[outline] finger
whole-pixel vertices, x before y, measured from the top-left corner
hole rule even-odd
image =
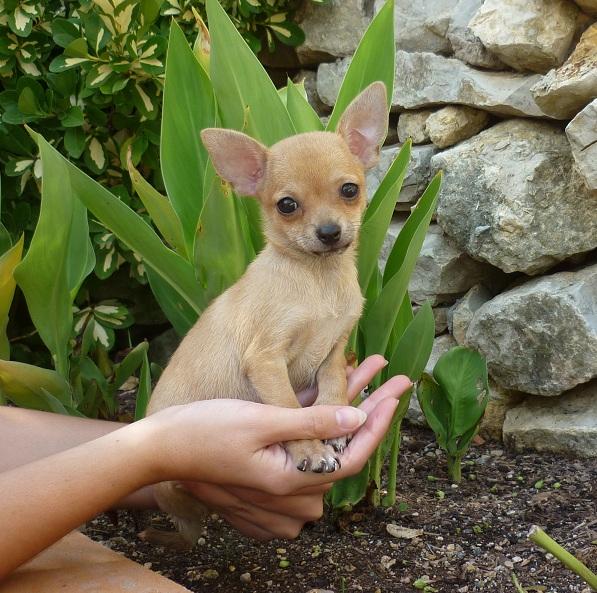
[[[370,414],[368,418],[368,422],[356,433],[344,453],[342,459],[342,475],[345,471],[349,476],[359,471],[373,453],[386,434],[391,424],[394,413],[399,403],[395,398],[388,397],[380,402]],[[334,478],[341,478],[339,474]]]
[[[220,515],[235,529],[244,535],[258,541],[266,542],[276,538],[276,534],[265,529],[260,526],[256,525],[251,522],[234,515],[230,515],[223,513]]]
[[[347,406],[326,406],[322,405],[303,408],[286,408],[266,406],[260,422],[262,429],[257,437],[263,446],[283,441],[307,439],[328,439],[352,433],[366,422],[366,413],[359,409]]]
[[[381,371],[388,363],[381,355],[373,355],[368,357],[355,369],[350,373],[348,377],[347,393],[350,402],[357,397],[361,392],[369,383],[377,373]]]
[[[268,486],[271,491],[280,494],[285,494],[289,492],[295,492],[301,489],[328,484],[331,477],[335,481],[358,473],[363,467],[385,435],[391,423],[394,413],[399,400],[389,397],[380,402],[371,413],[366,422],[355,435],[342,457],[342,468],[332,474],[317,474],[309,472],[304,473],[298,472],[292,463],[287,463],[283,471],[284,479],[280,481],[282,477],[279,472],[275,481],[271,481]]]
[[[361,403],[359,407],[368,414],[383,400],[389,398],[397,399],[412,387],[412,383],[408,377],[402,375],[398,375],[391,378],[383,384]]]

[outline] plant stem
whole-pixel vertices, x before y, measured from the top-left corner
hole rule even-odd
[[[528,536],[530,540],[547,551],[557,558],[568,568],[574,572],[584,580],[592,588],[597,591],[597,575],[594,573],[578,559],[567,551],[536,525],[533,525],[530,530]]]
[[[528,593],[528,591],[521,586],[516,574],[513,571],[511,574],[511,578],[514,585],[516,589],[517,593]]]
[[[447,454],[448,472],[450,479],[455,483],[459,483],[461,480],[461,457],[458,455],[453,455]]]

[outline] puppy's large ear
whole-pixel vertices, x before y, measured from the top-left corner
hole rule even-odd
[[[348,145],[352,153],[359,158],[366,170],[377,164],[380,146],[387,135],[388,123],[388,110],[385,84],[381,82],[374,82],[366,88],[351,102],[342,115],[337,129]]]
[[[210,156],[217,173],[225,180],[230,182],[238,194],[256,196],[264,178],[268,152],[267,148],[255,140],[244,134],[236,131],[216,128],[206,128],[201,133],[201,138]]]

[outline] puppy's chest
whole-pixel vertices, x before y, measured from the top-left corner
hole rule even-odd
[[[300,389],[306,387],[313,382],[318,369],[340,339],[349,334],[359,318],[362,305],[362,301],[359,291],[354,295],[344,295],[344,300],[321,301],[312,307],[305,310],[303,319],[292,338],[287,355],[289,375],[294,388]]]

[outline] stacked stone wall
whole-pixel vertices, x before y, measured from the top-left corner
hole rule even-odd
[[[487,356],[493,391],[482,433],[502,439],[510,446],[563,452],[581,456],[597,456],[597,0],[395,0],[396,70],[391,119],[392,129],[377,168],[368,174],[368,191],[372,195],[403,141],[413,139],[413,157],[387,241],[385,254],[431,176],[441,168],[445,175],[436,218],[428,233],[409,287],[415,306],[430,300],[435,310],[437,336],[431,362],[455,344],[471,345]],[[377,0],[332,0],[321,7],[309,2],[302,20],[307,42],[296,52],[305,70],[310,99],[322,117],[333,107],[344,74],[366,26],[384,2]],[[415,423],[423,420],[415,402],[409,416]]]

